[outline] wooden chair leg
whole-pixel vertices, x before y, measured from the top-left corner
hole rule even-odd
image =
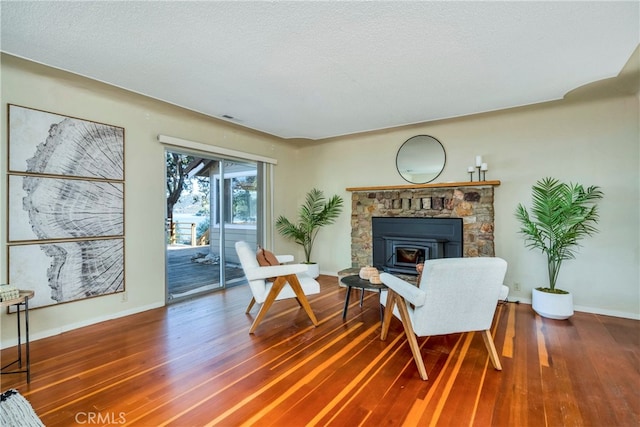
[[[318,322],[313,312],[303,291],[300,283],[296,275],[289,275],[276,278],[249,331],[251,335],[255,330],[263,319],[269,309],[284,286],[288,282],[295,294],[298,302],[305,311],[315,326],[317,326]],[[250,303],[248,310],[254,304]]]
[[[417,342],[416,336],[413,330],[405,299],[398,295],[396,296],[400,315],[409,344],[421,378],[424,380],[428,380],[425,366],[421,355],[419,346]],[[394,291],[389,290],[390,293]]]
[[[315,327],[319,324],[314,314],[303,291],[300,283],[296,274],[292,275],[285,276],[287,281],[293,290],[296,295],[297,299],[299,303],[303,308],[311,320]]]
[[[249,313],[251,309],[254,305],[256,301],[255,302],[255,298],[252,297],[252,298],[245,312],[247,314]]]
[[[493,339],[489,330],[481,331],[482,336],[486,347],[489,353],[490,358],[495,369],[498,370],[502,370],[502,368],[499,357]]]
[[[387,298],[386,302],[385,311],[383,317],[381,336],[381,340],[385,341],[388,334],[391,319],[393,316],[393,311],[396,301],[395,292],[389,290],[387,293]]]
[[[255,330],[263,319],[266,313],[273,303],[275,299],[286,283],[286,279],[283,277],[278,277],[273,284],[269,292],[256,317],[249,331],[250,334],[254,333]]]

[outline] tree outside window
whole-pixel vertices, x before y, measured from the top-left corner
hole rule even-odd
[[[232,224],[248,224],[255,225],[257,218],[257,199],[256,176],[253,175],[249,176],[242,176],[231,178],[232,196]]]
[[[225,224],[240,225],[250,225],[255,226],[257,222],[257,179],[255,174],[239,174],[236,176],[231,176],[224,179],[224,191],[225,205],[224,216]],[[216,225],[220,223],[218,216],[216,214]],[[216,185],[219,181],[219,177],[216,177]]]

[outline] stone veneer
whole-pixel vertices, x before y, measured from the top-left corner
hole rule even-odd
[[[494,256],[494,186],[464,186],[462,187],[447,187],[368,191],[352,191],[351,238],[351,255],[352,267],[358,267],[372,264],[372,217],[418,217],[441,218],[463,218],[463,253],[465,257],[486,256]]]

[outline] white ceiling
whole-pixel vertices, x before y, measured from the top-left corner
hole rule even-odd
[[[2,0],[1,4],[1,51],[82,75],[215,117],[232,116],[235,123],[284,138],[319,139],[560,99],[578,86],[618,75],[640,41],[640,14],[638,1],[614,2],[463,2],[345,1],[155,2],[38,2]]]

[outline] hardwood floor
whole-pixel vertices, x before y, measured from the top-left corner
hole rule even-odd
[[[285,426],[318,425],[347,426],[363,425],[629,426],[640,426],[640,322],[577,312],[569,321],[556,321],[537,317],[528,305],[500,304],[496,312],[493,333],[503,367],[501,372],[493,370],[479,332],[418,339],[430,380],[421,381],[398,319],[393,320],[387,341],[381,341],[377,293],[366,293],[362,309],[354,295],[345,322],[341,321],[345,290],[338,287],[336,277],[320,276],[322,293],[308,298],[320,323],[316,329],[295,301],[277,302],[253,336],[247,333],[258,308],[249,315],[244,314],[251,292],[244,286],[31,342],[32,379],[29,385],[23,375],[2,375],[2,391],[16,387],[31,403],[45,425],[210,426],[262,425]],[[14,348],[1,351],[3,361],[15,355]]]

